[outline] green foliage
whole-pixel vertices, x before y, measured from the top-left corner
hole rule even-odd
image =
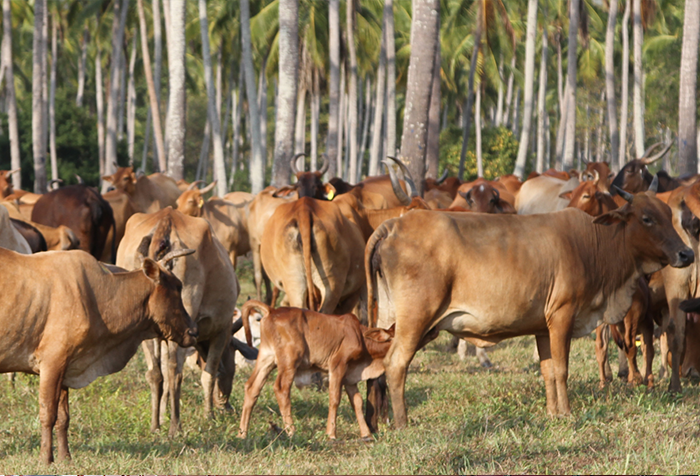
[[[512,172],[517,155],[518,147],[518,142],[510,130],[504,127],[487,127],[482,130],[482,153],[485,178],[490,180]],[[462,129],[458,126],[450,126],[441,132],[440,139],[440,162],[450,170],[450,176],[456,176],[458,172],[462,141]],[[477,176],[477,170],[475,148],[475,134],[473,129],[470,135],[470,140],[465,163],[465,180],[474,180]]]

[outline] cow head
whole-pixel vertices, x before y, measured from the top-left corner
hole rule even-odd
[[[660,159],[667,153],[673,143],[671,141],[660,153],[650,157],[650,153],[663,143],[659,142],[647,149],[642,157],[628,162],[620,171],[612,182],[613,186],[631,193],[636,193],[644,191],[648,189],[653,179],[652,174],[647,170],[647,166]]]
[[[11,175],[15,173],[19,173],[21,169],[17,168],[12,170],[0,170],[0,195],[4,198],[10,195],[14,192],[12,183],[11,179]]]
[[[180,280],[160,265],[179,257],[194,253],[195,250],[187,249],[180,249],[170,253],[158,262],[145,257],[142,264],[142,271],[150,281],[154,284],[154,288],[148,300],[147,307],[148,315],[154,323],[158,333],[162,338],[173,341],[184,347],[194,346],[198,336],[197,326],[186,311],[182,302],[182,284]]]
[[[570,201],[568,207],[577,208],[592,216],[596,217],[613,210],[617,208],[617,204],[609,193],[600,191],[595,181],[589,180],[580,183],[574,190],[560,194],[560,198],[565,199]]]
[[[490,213],[494,214],[499,213],[516,213],[515,208],[506,201],[501,199],[499,191],[489,183],[482,183],[477,186],[473,187],[466,192],[458,192],[461,197],[465,199],[470,210],[481,213]]]
[[[332,200],[336,193],[335,188],[329,183],[324,184],[322,178],[329,166],[329,162],[327,156],[323,154],[323,163],[320,169],[314,172],[309,172],[299,171],[296,165],[298,158],[306,155],[302,153],[296,155],[291,159],[290,164],[291,169],[298,181],[292,186],[297,190],[299,198],[308,197],[324,200]]]
[[[138,179],[137,175],[132,167],[117,167],[117,171],[114,174],[101,177],[103,180],[112,183],[115,189],[131,195],[135,194],[135,187]]]
[[[437,179],[431,178],[429,177],[424,180],[424,186],[423,188],[424,192],[439,188],[444,182],[447,178],[448,170],[449,169],[445,168],[442,175]]]
[[[389,349],[395,334],[395,323],[390,328],[386,329],[377,328],[363,329],[363,335],[366,347],[370,356],[374,359],[379,359],[384,358]]]
[[[201,181],[196,181],[189,185],[188,187],[178,198],[176,203],[178,211],[186,215],[197,217],[202,217],[202,209],[205,203],[204,195],[212,190],[216,185],[217,181],[215,180],[211,184],[201,189],[196,188]]]
[[[654,178],[647,192],[641,192],[634,195],[619,189],[617,191],[628,203],[621,208],[606,213],[594,219],[594,223],[606,225],[618,225],[624,227],[625,245],[641,263],[643,274],[651,274],[666,265],[679,268],[685,267],[693,263],[695,257],[693,251],[685,245],[674,229],[670,207],[655,197],[659,179]]]
[[[613,179],[615,178],[615,174],[611,171],[608,162],[590,162],[586,164],[586,169],[581,173],[579,177],[581,181],[590,181],[597,185],[598,190],[602,192],[608,192]]]

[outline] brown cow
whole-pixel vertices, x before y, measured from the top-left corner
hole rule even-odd
[[[596,183],[599,191],[604,192],[609,192],[615,175],[611,170],[607,162],[588,162],[584,170],[578,178],[582,181],[592,181]]]
[[[674,142],[671,142],[656,155],[650,156],[651,152],[663,143],[660,142],[653,145],[646,150],[642,157],[632,160],[625,164],[611,183],[621,189],[631,193],[637,193],[648,189],[654,177],[648,170],[647,166],[661,159],[670,149]],[[659,178],[659,192],[664,192],[676,189],[682,184],[679,181],[671,177],[664,171],[660,171],[657,175]]]
[[[303,379],[320,370],[329,374],[329,410],[326,434],[333,440],[336,436],[336,417],[343,385],[354,408],[362,439],[370,439],[371,434],[362,414],[362,398],[357,387],[360,381],[378,377],[384,373],[383,360],[389,348],[393,335],[393,329],[366,329],[353,314],[336,316],[295,308],[285,307],[272,310],[260,301],[248,301],[241,309],[248,345],[253,345],[248,322],[250,312],[254,309],[263,314],[261,322],[261,339],[258,357],[254,370],[245,385],[245,396],[241,417],[239,438],[246,438],[248,431],[251,413],[266,379],[276,366],[278,371],[274,389],[286,430],[291,437],[295,430],[292,418],[290,396],[292,383],[297,379]]]
[[[492,345],[504,339],[521,335],[536,335],[546,389],[548,415],[565,415],[570,413],[567,389],[568,361],[571,338],[585,336],[603,322],[618,323],[630,307],[639,276],[654,272],[667,265],[684,268],[693,262],[694,254],[671,228],[671,216],[669,208],[649,193],[639,193],[624,207],[593,219],[579,210],[567,209],[556,213],[531,216],[441,213],[416,210],[398,219],[390,220],[377,229],[367,245],[365,258],[368,286],[368,308],[375,310],[374,295],[378,289],[379,322],[373,311],[369,321],[372,328],[377,322],[384,327],[394,319],[396,323],[396,336],[385,359],[386,373],[397,426],[402,428],[407,422],[404,391],[407,368],[423,338],[432,331],[446,330],[481,345]]]
[[[467,193],[475,187],[482,185],[488,185],[494,189],[498,190],[499,195],[499,199],[509,203],[511,206],[515,206],[516,200],[516,196],[509,192],[504,183],[496,180],[494,181],[489,181],[482,178],[479,178],[471,182],[464,182],[459,188],[457,195],[454,199],[450,207],[461,207],[469,210],[470,207],[463,195]]]
[[[123,237],[128,219],[138,210],[128,194],[122,191],[114,189],[102,194],[102,197],[109,203],[112,208],[115,224],[114,230],[110,229],[107,239],[107,243],[111,243],[114,239],[114,245],[117,249]],[[106,262],[110,261],[111,250],[106,247],[102,256],[101,261]]]
[[[46,242],[47,250],[52,251],[68,250],[81,248],[79,240],[73,231],[69,228],[63,225],[56,227],[52,227],[32,222],[31,220],[24,217],[20,212],[17,206],[14,202],[2,201],[0,205],[6,208],[11,218],[22,221],[37,229],[42,235]]]
[[[117,265],[129,269],[137,268],[141,260],[147,257],[155,259],[174,250],[188,248],[196,250],[191,256],[173,262],[170,269],[183,283],[182,299],[184,307],[199,327],[199,337],[195,346],[208,365],[200,376],[204,395],[205,412],[211,415],[216,383],[226,399],[222,402],[214,401],[218,406],[226,406],[233,375],[217,374],[222,354],[231,340],[232,320],[239,289],[234,270],[223,247],[214,237],[208,223],[203,219],[186,216],[168,207],[153,214],[134,214],[127,223],[126,231],[117,255]],[[164,415],[160,415],[161,392],[170,397],[171,411],[169,435],[173,436],[180,429],[180,417],[179,406],[183,352],[172,343],[168,343],[168,351],[161,356],[169,372],[162,377],[158,348],[161,344],[156,340],[144,342],[143,346],[149,369],[147,376],[151,389],[152,430],[157,430]]]
[[[69,404],[68,389],[83,388],[99,377],[120,371],[136,352],[141,341],[159,336],[172,340],[183,346],[193,345],[197,334],[196,327],[181,303],[181,282],[162,266],[177,255],[166,255],[159,263],[146,258],[139,270],[114,275],[87,253],[80,251],[63,251],[25,256],[0,248],[0,261],[2,269],[13,269],[12,278],[4,279],[0,296],[0,325],[4,331],[0,334],[0,372],[21,372],[39,375],[39,416],[41,427],[41,460],[47,464],[53,461],[52,439],[53,427],[57,426],[58,459],[71,458],[68,446]],[[180,255],[189,251],[180,249]]]
[[[132,167],[119,167],[113,175],[105,176],[102,179],[112,183],[116,190],[119,190],[129,195],[137,211],[144,213],[152,213],[168,206],[175,206],[176,201],[181,193],[177,183],[171,178],[160,173],[155,173],[148,176],[138,176]]]
[[[314,172],[299,171],[296,164],[299,157],[305,156],[304,152],[294,155],[290,162],[291,171],[295,175],[297,182],[288,189],[297,191],[298,198],[307,197],[315,198],[321,200],[332,200],[336,192],[334,186],[329,183],[324,184],[322,178],[329,166],[329,161],[327,156],[323,153],[323,162],[321,168]]]
[[[45,239],[41,232],[35,227],[21,220],[10,218],[12,225],[25,239],[29,245],[32,253],[43,252],[47,251],[47,244]]]
[[[502,199],[497,188],[493,187],[490,183],[485,182],[469,189],[466,193],[461,191],[458,192],[459,196],[464,199],[469,210],[482,213],[515,214],[516,211],[512,204],[507,201]]]

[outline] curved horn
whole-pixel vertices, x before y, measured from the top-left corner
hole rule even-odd
[[[117,162],[115,161],[113,161],[113,166],[117,169],[119,169],[119,166]]]
[[[172,251],[168,253],[162,258],[158,262],[159,264],[164,265],[170,261],[177,258],[189,255],[195,253],[196,250],[192,249],[178,249]]]
[[[612,185],[613,189],[624,199],[628,202],[631,203],[633,199],[633,195],[632,194],[621,189],[615,185]]]
[[[495,197],[496,201],[499,201],[500,199],[500,193],[497,188],[493,187],[492,189]]]
[[[436,180],[436,184],[439,185],[443,183],[444,181],[448,176],[448,171],[447,167],[445,167],[441,176]]]
[[[386,167],[390,176],[390,179],[393,191],[399,201],[402,205],[407,206],[411,203],[411,199],[404,191],[401,187],[397,176],[390,162],[386,160],[382,160],[382,162]]]
[[[205,183],[205,181],[201,180],[197,180],[193,182],[187,187],[186,191],[188,191],[196,189],[200,183]]]
[[[74,174],[78,184],[84,184],[84,181],[80,175],[76,174]]]
[[[299,153],[294,155],[292,159],[290,161],[290,166],[292,171],[295,175],[299,173],[299,171],[297,168],[296,163],[297,159],[301,156],[306,156],[306,154],[304,153]]]
[[[673,144],[673,141],[670,141],[659,153],[653,156],[649,157],[648,156],[654,148],[655,149],[658,145],[663,144],[660,142],[655,144],[648,149],[647,150],[644,155],[640,160],[646,165],[648,165],[660,159],[669,151]]]
[[[329,167],[330,162],[328,157],[326,153],[322,153],[323,162],[320,168],[317,172],[321,175],[324,175],[327,171]]]
[[[21,171],[21,168],[17,168],[9,171],[7,173],[8,176]]]
[[[417,188],[416,187],[411,174],[406,165],[400,160],[394,157],[388,156],[386,157],[390,159],[396,163],[401,169],[404,175],[404,179],[409,189],[411,198],[418,196]]]
[[[200,193],[203,195],[209,192],[216,186],[217,182],[217,180],[215,180],[207,186],[201,189],[200,188]]]
[[[600,179],[600,176],[598,171],[596,170],[594,170],[594,177],[593,182],[597,184],[597,183]]]
[[[62,179],[53,179],[48,183],[47,187],[47,191],[51,191],[55,189],[54,186],[64,182]]]
[[[136,177],[137,179],[141,177],[146,175],[144,170],[140,169],[136,172]]]
[[[649,187],[648,191],[650,191],[656,194],[658,190],[659,180],[658,175],[659,174],[655,175]]]

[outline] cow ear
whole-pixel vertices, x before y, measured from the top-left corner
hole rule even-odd
[[[625,210],[626,206],[621,209],[614,210],[599,216],[594,219],[592,223],[608,226],[619,223],[627,221],[629,217],[629,213]]]
[[[142,269],[145,275],[152,281],[156,284],[159,284],[160,280],[161,271],[160,267],[156,262],[149,258],[144,258],[142,265]]]
[[[376,328],[365,331],[364,336],[366,338],[374,341],[378,343],[384,343],[390,341],[393,337],[393,328],[391,333],[386,330],[379,328]]]
[[[572,198],[572,192],[574,191],[569,191],[567,192],[561,193],[559,196],[559,198],[565,199],[570,201]]]
[[[330,183],[326,183],[324,186],[324,196],[325,196],[327,200],[332,201],[333,199],[336,195],[336,190],[334,186]]]
[[[113,183],[113,175],[109,175],[105,176],[102,176],[102,180],[105,181],[109,181],[107,182]]]

